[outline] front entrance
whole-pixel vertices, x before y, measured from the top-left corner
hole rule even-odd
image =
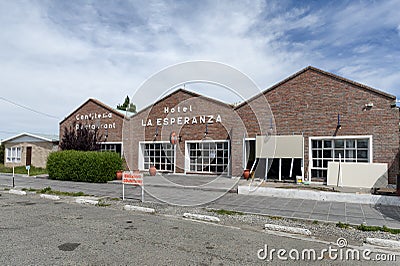
[[[31,165],[32,155],[32,147],[27,147],[26,150],[26,166],[30,166]]]
[[[255,176],[263,179],[277,181],[284,181],[295,182],[298,177],[303,177],[303,136],[299,135],[284,135],[280,136],[256,136],[256,165]]]
[[[267,180],[292,181],[296,182],[297,176],[302,176],[302,159],[298,158],[269,158],[267,163],[268,171],[266,177]]]
[[[255,157],[256,151],[256,139],[254,138],[249,138],[244,140],[244,155],[243,153],[244,159],[244,169],[248,169],[251,170],[256,159],[256,155]]]

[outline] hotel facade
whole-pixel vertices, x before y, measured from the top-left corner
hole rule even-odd
[[[79,121],[85,124],[92,124],[95,120],[102,121],[109,120],[107,128],[101,128],[102,132],[108,131],[108,139],[104,144],[119,143],[129,168],[147,171],[153,164],[159,172],[182,174],[242,176],[244,169],[251,169],[255,176],[263,179],[282,181],[295,181],[300,178],[304,181],[330,184],[334,181],[343,185],[367,187],[380,186],[389,183],[394,184],[399,171],[399,110],[396,106],[396,97],[392,95],[313,67],[307,67],[257,95],[236,106],[231,105],[182,89],[177,90],[130,117],[115,113],[97,101],[92,100],[95,104],[89,108],[84,104],[60,123],[60,139],[62,139],[62,127]]]

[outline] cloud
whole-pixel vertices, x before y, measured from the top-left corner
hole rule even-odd
[[[121,103],[126,95],[132,95],[142,82],[156,72],[170,65],[191,60],[211,60],[228,64],[249,75],[263,90],[308,65],[312,65],[400,96],[399,49],[400,18],[396,13],[400,8],[398,1],[368,2],[303,3],[292,1],[211,1],[82,1],[0,1],[0,23],[4,26],[0,35],[0,80],[1,96],[31,107],[63,118],[89,97],[96,98],[112,106]],[[44,133],[57,133],[59,122],[20,110],[16,107],[2,102],[0,106],[0,123],[7,126],[3,131],[40,131]],[[212,87],[200,91],[229,102],[237,99],[226,97]],[[140,106],[153,99],[148,98],[135,100]]]

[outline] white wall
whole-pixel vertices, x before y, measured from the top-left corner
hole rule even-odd
[[[357,187],[362,188],[385,187],[388,185],[388,165],[385,163],[340,163],[340,174],[339,171],[339,162],[328,162],[327,185],[336,186],[339,178],[339,186],[340,184],[344,187]]]
[[[303,158],[303,136],[299,135],[283,135],[281,136],[256,136],[256,158]]]

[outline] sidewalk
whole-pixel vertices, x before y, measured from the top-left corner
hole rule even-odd
[[[322,221],[335,223],[340,222],[358,225],[364,223],[368,225],[385,226],[392,228],[400,228],[400,207],[355,203],[320,201],[309,199],[300,199],[249,195],[241,195],[234,193],[226,193],[237,180],[226,178],[222,178],[214,183],[209,181],[211,177],[192,177],[173,175],[168,178],[169,181],[160,181],[155,177],[151,178],[145,177],[145,201],[162,202],[170,204],[186,206],[200,205],[207,208],[233,210],[242,212],[274,216]],[[59,181],[30,177],[16,176],[15,181],[17,188],[32,188],[39,189],[49,186],[54,190],[74,192],[81,191],[91,195],[99,196],[122,197],[122,185],[113,183],[97,184],[91,183]],[[126,186],[126,197],[136,200],[140,200],[141,187]],[[0,175],[0,187],[10,187],[12,183],[12,177]],[[173,180],[180,183],[179,185],[170,184]],[[199,186],[193,188],[194,183]],[[223,190],[219,185],[224,185]]]

